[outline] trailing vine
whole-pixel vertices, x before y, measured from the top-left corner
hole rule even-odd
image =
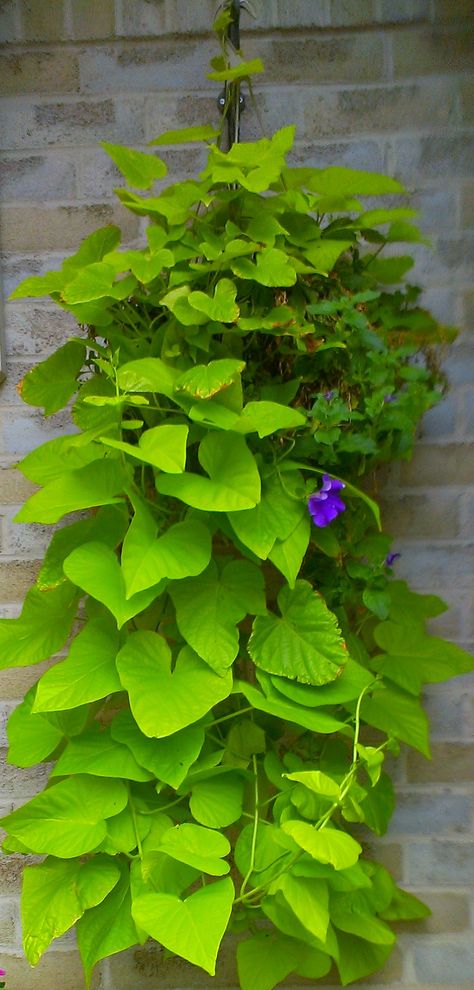
[[[8,722],[9,760],[22,768],[46,761],[53,764],[45,790],[3,819],[6,851],[47,857],[25,870],[22,903],[24,950],[31,964],[74,923],[88,987],[98,961],[151,939],[212,975],[224,932],[247,933],[236,949],[241,990],[269,990],[291,974],[318,980],[335,965],[344,986],[383,966],[394,947],[393,921],[423,917],[429,910],[365,854],[362,825],[381,836],[388,826],[395,799],[384,757],[406,743],[429,757],[428,724],[419,697],[423,685],[472,670],[472,659],[461,649],[425,632],[425,621],[445,610],[440,598],[415,593],[393,575],[394,555],[372,491],[374,472],[381,464],[411,455],[417,423],[444,392],[435,349],[453,336],[418,304],[419,289],[401,282],[413,259],[382,249],[421,240],[411,208],[365,208],[360,198],[404,194],[401,184],[385,176],[338,167],[320,170],[287,165],[294,129],[286,127],[272,137],[222,150],[210,127],[163,134],[154,145],[204,140],[209,158],[201,176],[146,195],[167,168],[155,154],[102,143],[127,182],[116,192],[123,206],[146,219],[146,248],[121,251],[119,228],[110,225],[93,233],[58,271],[24,280],[12,298],[45,295],[74,315],[82,331],[25,376],[21,398],[51,415],[71,403],[72,430],[29,453],[18,467],[38,488],[16,516],[21,523],[65,524],[54,532],[35,586],[28,592],[20,618],[0,621],[1,666],[36,664],[67,648],[27,694]],[[258,66],[222,62],[210,74],[223,82],[246,77]]]

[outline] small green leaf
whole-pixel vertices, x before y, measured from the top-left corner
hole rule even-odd
[[[315,687],[305,684],[300,684],[282,677],[272,677],[272,684],[279,692],[296,703],[310,708],[338,704],[358,698],[363,690],[374,681],[373,675],[363,667],[356,663],[349,657],[340,676],[330,683]]]
[[[208,565],[211,555],[211,534],[205,525],[192,519],[174,524],[157,538],[157,524],[145,505],[135,500],[135,513],[124,541],[122,549],[122,569],[127,591],[127,598],[164,580],[178,580],[200,574]]]
[[[424,919],[432,914],[431,909],[411,893],[401,888],[396,887],[390,904],[387,908],[380,912],[380,916],[386,921],[413,920]]]
[[[220,832],[190,823],[184,823],[164,832],[161,839],[156,848],[160,851],[175,859],[210,875],[219,876],[229,872],[230,866],[223,858],[230,853],[230,844],[227,838]]]
[[[211,975],[215,974],[217,953],[231,914],[234,895],[234,887],[229,877],[206,886],[192,894],[183,901],[169,894],[156,893],[144,894],[136,899],[133,906],[133,915],[137,924],[168,949],[192,963],[202,968]]]
[[[128,746],[138,762],[149,770],[160,780],[177,789],[184,780],[189,770],[199,755],[204,742],[204,728],[199,725],[192,725],[162,739],[151,739],[143,735],[129,711],[123,711],[118,714],[112,723],[111,730],[112,737]]]
[[[461,648],[440,638],[426,634],[422,628],[387,621],[379,624],[374,631],[375,642],[388,654],[375,658],[373,665],[376,670],[410,693],[417,695],[424,683],[437,683],[455,676],[470,672],[474,667],[474,658]]]
[[[288,779],[300,783],[313,792],[333,800],[338,800],[340,796],[340,787],[338,783],[326,774],[320,771],[302,771],[285,774]]]
[[[208,399],[226,389],[237,377],[245,367],[245,362],[229,359],[212,361],[207,365],[197,365],[182,374],[177,380],[175,387],[176,392],[183,391],[198,399]]]
[[[403,277],[414,266],[414,259],[409,256],[401,256],[392,258],[375,258],[369,261],[366,266],[367,272],[379,282],[383,284],[396,284],[402,281]]]
[[[78,388],[77,377],[84,363],[86,342],[82,344],[76,341],[69,341],[46,360],[35,366],[25,377],[20,386],[20,393],[24,402],[31,405],[43,407],[45,416],[50,416],[64,407]]]
[[[312,935],[324,943],[326,939],[329,921],[328,888],[326,881],[312,878],[297,877],[285,872],[280,878],[275,881],[269,889],[271,893],[280,890],[291,909],[303,926]]]
[[[316,272],[324,275],[328,275],[334,266],[340,255],[350,247],[352,243],[351,241],[334,240],[325,239],[319,241],[304,248],[304,255],[309,261]]]
[[[320,170],[315,169],[311,171],[311,177],[306,185],[313,191],[327,195],[345,196],[362,195],[381,195],[404,192],[404,187],[394,179],[383,175],[338,166],[335,166]]]
[[[140,189],[148,189],[154,184],[155,180],[163,178],[167,173],[167,168],[164,162],[155,156],[141,152],[119,145],[111,144],[107,142],[100,142],[101,146],[112,159],[131,186]]]
[[[90,463],[79,469],[65,472],[62,476],[46,484],[43,489],[33,494],[15,517],[15,521],[24,522],[57,523],[65,514],[83,509],[123,501],[119,494],[127,485],[128,477],[120,461],[109,459]]]
[[[75,774],[87,774],[107,778],[117,778],[136,781],[146,781],[153,778],[152,774],[139,765],[127,747],[112,738],[108,729],[100,730],[96,727],[88,730],[79,737],[70,741],[59,758],[50,776],[65,776]]]
[[[32,688],[27,693],[23,701],[11,714],[7,723],[7,734],[9,746],[8,755],[8,762],[20,767],[28,767],[43,761],[52,754],[62,740],[64,735],[62,730],[49,722],[43,715],[32,715],[32,710],[36,689]]]
[[[66,578],[63,571],[63,564],[65,559],[75,548],[83,543],[99,539],[113,549],[117,547],[123,540],[128,524],[128,514],[125,504],[101,507],[97,513],[87,519],[80,520],[56,531],[53,536],[44,558],[37,580],[37,586],[40,591],[48,591],[65,582]]]
[[[177,376],[177,372],[159,358],[142,358],[125,363],[117,370],[117,381],[120,388],[126,392],[155,392],[171,398],[173,396],[174,386]]]
[[[259,437],[262,438],[278,431],[306,426],[306,417],[296,409],[289,408],[278,403],[269,401],[248,402],[233,429],[244,434],[257,432]]]
[[[297,968],[300,956],[297,942],[277,932],[259,932],[244,941],[239,943],[237,947],[237,961],[239,980],[241,990],[271,990]]]
[[[73,279],[67,285],[63,291],[63,298],[66,303],[74,304],[85,303],[109,297],[115,299],[120,300],[125,298],[132,293],[137,284],[134,276],[129,276],[122,280],[115,281],[116,272],[114,267],[104,262],[96,262],[79,270]]]
[[[117,667],[123,687],[129,694],[132,712],[140,728],[147,736],[161,738],[168,736],[197,721],[216,704],[228,697],[232,686],[232,679],[229,672],[222,678],[213,671],[187,646],[180,651],[173,671],[171,671],[171,653],[164,639],[158,634],[148,631],[141,631],[132,634],[117,657]]]
[[[107,545],[97,542],[89,542],[75,549],[64,561],[64,570],[68,578],[81,589],[105,605],[113,613],[119,629],[132,617],[145,609],[156,596],[156,588],[144,590],[127,598],[124,578],[116,554]]]
[[[223,435],[216,433],[209,433],[200,444],[198,456],[201,464],[209,477],[186,472],[179,476],[159,475],[156,480],[156,488],[160,493],[180,499],[187,504],[204,511],[234,511],[250,508],[256,505],[260,497],[260,478],[256,463],[243,438],[236,435]]]
[[[34,449],[17,465],[22,474],[37,485],[44,485],[59,478],[68,471],[76,470],[104,457],[104,452],[97,443],[89,442],[86,434],[75,434],[54,438]]]
[[[29,963],[34,966],[54,939],[59,937],[71,928],[86,910],[100,903],[111,891],[120,877],[120,871],[117,865],[106,856],[96,855],[93,859],[85,862],[79,858],[66,861],[48,857],[43,863],[24,869],[21,906],[22,912],[23,946]]]
[[[178,628],[189,644],[217,673],[223,673],[232,663],[238,653],[239,635],[237,625],[247,613],[265,612],[264,584],[261,572],[249,561],[237,560],[227,564],[219,575],[214,561],[195,579],[182,580],[170,587],[169,592],[175,605]]]
[[[237,681],[234,685],[234,692],[240,691],[253,707],[276,717],[305,727],[316,733],[330,733],[343,730],[347,726],[345,722],[331,714],[324,712],[316,712],[283,698],[275,690],[274,694],[267,695],[252,685],[244,681]]]
[[[249,61],[243,61],[238,64],[231,67],[227,67],[214,71],[206,73],[207,78],[216,81],[222,81],[233,82],[239,79],[242,79],[258,73],[264,72],[264,66],[261,59],[257,58]]]
[[[281,618],[269,612],[266,616],[259,616],[254,620],[252,634],[248,647],[250,655],[258,667],[269,672],[310,684],[323,684],[336,679],[347,658],[347,651],[334,615],[327,607],[322,597],[317,595],[306,581],[297,581],[294,590],[284,587],[278,595],[278,602],[281,613]]]
[[[285,488],[277,473],[263,479],[261,499],[255,508],[228,514],[229,521],[239,540],[260,558],[266,559],[277,540],[286,540],[294,531],[306,514],[305,502],[294,494],[304,483],[302,477],[297,471],[285,476]]]
[[[105,255],[114,250],[120,242],[121,236],[121,231],[116,225],[107,225],[98,229],[84,239],[81,244],[79,249],[75,254],[68,257],[63,263],[62,269],[71,279],[80,270],[94,263],[102,261]]]
[[[371,698],[365,697],[362,703],[361,710],[362,719],[377,728],[417,749],[429,758],[430,754],[428,735],[428,719],[419,701],[395,686],[382,685],[374,690]]]
[[[310,522],[308,516],[303,516],[299,523],[288,537],[284,540],[276,540],[269,554],[269,558],[286,579],[290,588],[294,588],[299,573],[310,541]]]
[[[284,832],[288,835],[303,849],[318,862],[331,864],[337,870],[343,870],[354,865],[357,861],[362,851],[360,844],[348,834],[337,829],[327,827],[319,830],[306,822],[287,820],[280,825]]]
[[[32,799],[19,809],[2,819],[2,824],[8,833],[22,842],[33,852],[40,854],[51,854],[63,859],[79,856],[95,849],[106,835],[105,819],[119,813],[125,807],[128,797],[126,787],[121,781],[83,776],[77,776],[56,784]]]
[[[228,323],[233,323],[238,319],[240,311],[239,307],[235,301],[237,290],[235,283],[226,278],[221,278],[217,283],[212,297],[201,291],[191,291],[189,295],[189,302],[193,308],[203,313],[211,319],[217,322]]]
[[[255,263],[246,258],[236,259],[231,266],[233,273],[244,280],[252,280],[260,284],[271,287],[284,287],[294,285],[296,281],[296,272],[289,256],[279,249],[275,248],[265,248],[257,255]]]
[[[352,935],[340,932],[337,937],[339,952],[336,962],[343,986],[362,978],[383,967],[391,954],[394,945],[376,945]]]
[[[30,276],[20,282],[20,283],[9,296],[10,300],[27,298],[32,297],[40,297],[61,291],[66,281],[64,272],[54,271],[38,276]]]
[[[202,825],[212,828],[224,828],[241,819],[242,810],[244,781],[236,774],[229,773],[215,778],[196,783],[192,788],[189,806],[194,819]]]

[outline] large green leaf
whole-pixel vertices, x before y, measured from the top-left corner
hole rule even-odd
[[[285,540],[276,540],[269,554],[269,558],[272,562],[285,577],[290,588],[294,588],[305,555],[309,544],[311,527],[309,519],[305,514],[291,534]]]
[[[363,720],[383,731],[389,736],[399,739],[423,753],[426,757],[430,757],[429,740],[429,726],[427,717],[419,701],[404,691],[394,686],[386,684],[376,688],[370,698],[366,696],[362,702],[361,713]]]
[[[179,861],[207,874],[215,876],[221,876],[229,872],[230,866],[223,858],[230,853],[230,844],[227,838],[218,831],[190,823],[185,823],[176,826],[164,832],[156,849]]]
[[[51,667],[39,680],[34,705],[34,712],[64,710],[101,699],[122,689],[115,665],[115,659],[119,646],[118,636],[112,622],[108,623],[103,618],[90,621],[73,641],[67,658]]]
[[[310,179],[307,184],[308,188],[316,192],[328,195],[344,196],[363,195],[373,196],[404,192],[404,188],[398,181],[383,175],[348,168],[340,166],[334,166],[321,170],[312,170]]]
[[[323,239],[313,244],[307,246],[304,250],[304,255],[309,261],[316,272],[327,276],[334,266],[340,255],[350,247],[353,242],[349,241]]]
[[[107,728],[101,730],[96,726],[84,732],[81,736],[70,741],[59,758],[50,776],[66,776],[72,774],[90,774],[94,776],[125,779],[144,782],[153,779],[153,774],[141,767],[127,747],[114,739]]]
[[[122,553],[122,569],[128,598],[165,579],[176,580],[200,574],[208,565],[211,555],[211,537],[208,529],[203,523],[190,519],[173,525],[157,538],[157,524],[145,504],[135,501],[135,513],[123,544]]]
[[[101,146],[112,159],[131,186],[140,189],[149,189],[157,179],[163,178],[167,173],[167,168],[164,162],[154,155],[138,151],[119,145],[104,142],[100,142]]]
[[[297,941],[276,932],[259,932],[244,941],[239,943],[237,947],[237,961],[239,980],[241,990],[271,990],[297,968],[300,956]]]
[[[199,461],[209,477],[186,472],[179,476],[159,475],[156,480],[156,488],[162,494],[178,498],[187,504],[204,511],[237,511],[254,507],[260,499],[260,477],[255,460],[242,437],[235,435],[223,435],[216,433],[209,433],[199,445]]]
[[[90,908],[103,901],[116,884],[120,876],[120,870],[112,859],[99,855],[86,862],[80,859],[60,860],[49,856],[43,863],[24,869],[21,906],[22,914],[23,945],[26,957],[32,966],[36,964],[52,941],[65,933]]]
[[[171,398],[173,394],[174,386],[178,373],[171,367],[159,358],[149,357],[130,361],[122,365],[117,372],[117,381],[121,389],[125,392],[155,392]]]
[[[141,591],[127,599],[124,577],[116,555],[107,545],[97,542],[89,542],[75,549],[64,561],[64,571],[69,579],[85,592],[104,604],[114,616],[119,629],[132,617],[144,610],[156,596],[157,588]]]
[[[124,442],[105,437],[100,438],[104,445],[123,451],[138,460],[158,468],[168,473],[180,473],[184,471],[186,458],[186,445],[188,433],[188,427],[181,425],[161,425],[146,431],[140,436],[138,446],[134,446]]]
[[[126,471],[119,460],[107,459],[93,462],[77,470],[67,472],[45,485],[43,489],[33,494],[15,517],[15,521],[25,522],[56,523],[67,513],[93,507],[122,501],[119,495],[126,486],[128,478]]]
[[[362,978],[383,967],[391,954],[394,945],[376,945],[352,935],[338,932],[338,942],[339,952],[336,962],[343,986]]]
[[[183,901],[169,894],[155,893],[145,894],[134,900],[133,913],[136,923],[169,950],[214,975],[218,950],[230,917],[234,895],[234,887],[229,877],[201,888]]]
[[[258,667],[268,672],[311,684],[323,684],[336,679],[347,658],[347,652],[335,616],[327,607],[322,597],[317,595],[306,581],[297,581],[294,590],[284,587],[278,595],[278,603],[281,613],[281,619],[272,613],[255,618],[248,648],[250,655]]]
[[[331,864],[337,870],[343,870],[354,865],[357,861],[362,851],[360,844],[348,834],[337,829],[327,827],[319,830],[305,821],[287,820],[281,826],[284,832],[292,838],[298,845],[319,862]]]
[[[180,375],[175,386],[175,391],[183,391],[198,399],[208,399],[227,388],[237,377],[245,366],[245,362],[232,359],[222,359],[220,360],[212,361],[207,365],[197,365]]]
[[[305,426],[306,422],[306,416],[297,410],[272,401],[254,401],[246,404],[241,415],[235,424],[233,429],[244,434],[253,432],[257,432],[260,438],[267,436],[277,431],[292,429]]]
[[[291,873],[284,873],[279,879],[275,881],[269,889],[270,894],[280,890],[293,912],[309,933],[325,943],[329,921],[329,900],[327,883],[323,880],[293,876]]]
[[[75,305],[109,298],[120,300],[125,298],[133,292],[137,285],[136,279],[131,275],[115,282],[116,271],[114,266],[101,261],[89,265],[80,269],[72,280],[67,285],[63,291],[63,298],[67,304]]]
[[[29,371],[21,383],[20,392],[23,401],[31,405],[43,407],[45,416],[50,416],[65,406],[78,388],[77,377],[84,363],[86,342],[82,344],[74,340],[68,342],[57,350],[52,355]]]
[[[254,686],[244,681],[237,681],[234,686],[234,692],[240,691],[254,708],[272,715],[276,717],[305,727],[316,733],[330,733],[343,730],[347,724],[339,718],[325,712],[316,712],[311,709],[293,703],[280,695],[275,691],[273,695],[268,696]]]
[[[307,513],[305,501],[298,501],[294,491],[303,485],[302,478],[298,471],[285,476],[285,488],[277,473],[263,479],[261,500],[255,508],[235,513],[230,513],[228,517],[233,529],[240,541],[262,559],[266,559],[274,546],[276,540],[285,540],[290,536]]]
[[[237,289],[234,283],[230,279],[222,278],[216,284],[213,297],[201,291],[191,291],[189,295],[189,303],[195,309],[205,314],[211,320],[224,323],[233,323],[238,319],[240,311],[235,299],[237,293]]]
[[[371,943],[383,945],[392,945],[395,941],[395,934],[386,924],[372,913],[367,904],[361,897],[358,902],[351,894],[333,897],[331,904],[331,920],[335,927],[344,932],[358,936]]]
[[[192,788],[189,806],[194,819],[202,825],[212,828],[224,828],[241,818],[242,810],[244,781],[237,773],[230,773],[196,783]]]
[[[88,441],[88,436],[84,434],[74,434],[54,438],[34,449],[17,465],[22,474],[31,481],[39,485],[44,485],[60,477],[66,472],[76,470],[104,457],[104,452],[99,445]]]
[[[82,242],[78,251],[66,259],[63,264],[63,269],[68,275],[69,279],[74,276],[77,271],[93,263],[102,261],[105,255],[116,248],[120,242],[121,236],[121,231],[116,225],[107,225],[98,229],[86,237]]]
[[[474,658],[460,647],[437,637],[427,635],[421,628],[399,624],[390,620],[379,624],[374,631],[374,636],[378,645],[386,651],[387,655],[376,658],[373,663],[375,669],[407,691],[416,695],[420,692],[423,683],[439,682],[471,671],[474,667]]]
[[[46,592],[33,588],[27,593],[20,617],[15,619],[0,619],[0,668],[22,666],[38,663],[54,654],[63,646],[69,634],[76,613],[77,599],[77,591],[68,582],[63,585]]]
[[[57,271],[53,271],[43,275],[26,277],[20,283],[9,296],[10,300],[32,297],[40,297],[61,291],[66,281],[64,273]]]
[[[119,813],[125,807],[128,797],[126,787],[121,781],[83,776],[77,776],[54,785],[28,802],[21,808],[2,819],[2,823],[8,833],[22,842],[33,852],[40,854],[51,854],[63,859],[79,856],[96,848],[105,837],[106,833],[105,819]]]
[[[187,646],[180,651],[173,672],[171,668],[171,652],[163,637],[150,631],[140,631],[131,635],[117,657],[117,667],[122,685],[129,694],[132,712],[142,731],[149,737],[163,738],[197,721],[216,704],[228,697],[232,687],[232,678],[230,672],[221,678],[213,671]]]
[[[148,769],[160,780],[174,788],[178,788],[184,780],[190,768],[198,757],[204,742],[204,728],[200,725],[191,725],[162,739],[152,739],[144,735],[129,712],[125,711],[118,713],[112,724],[111,729],[112,737],[127,746],[131,751],[140,765]]]
[[[248,614],[265,613],[264,581],[261,572],[249,561],[237,560],[224,565],[220,575],[214,560],[198,578],[184,580],[170,586],[169,591],[175,605],[178,628],[191,647],[212,667],[221,674],[230,666],[237,655],[239,643],[239,631],[236,625]]]
[[[86,984],[89,989],[92,972],[96,963],[102,959],[126,949],[140,942],[140,937],[132,917],[129,874],[128,865],[120,863],[121,877],[115,887],[101,903],[87,911],[77,923],[77,941],[86,976]]]
[[[369,671],[359,665],[349,657],[340,676],[332,682],[325,685],[317,686],[296,683],[285,678],[272,676],[272,683],[279,693],[296,703],[310,708],[343,703],[359,697],[364,688],[374,682],[374,678]]]

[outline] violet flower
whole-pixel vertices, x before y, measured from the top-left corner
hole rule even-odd
[[[319,492],[312,493],[308,500],[308,508],[313,520],[314,524],[319,527],[324,527],[328,525],[342,513],[346,508],[344,503],[337,493],[345,487],[344,483],[324,473],[322,486]]]
[[[386,557],[384,562],[384,566],[391,568],[397,559],[401,557],[401,553],[391,552]]]
[[[393,394],[389,394],[385,395],[383,400],[385,404],[394,402],[396,400],[396,396]]]
[[[336,394],[336,390],[332,389],[327,391],[323,393],[323,397],[324,397],[326,401],[330,402],[335,396]]]

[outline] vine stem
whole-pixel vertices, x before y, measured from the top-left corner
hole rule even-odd
[[[258,777],[258,768],[256,755],[252,754],[252,760],[254,779],[254,816],[252,837],[250,863],[248,870],[242,882],[240,889],[240,897],[243,896],[245,889],[248,884],[250,877],[254,870],[259,819],[259,800]]]

